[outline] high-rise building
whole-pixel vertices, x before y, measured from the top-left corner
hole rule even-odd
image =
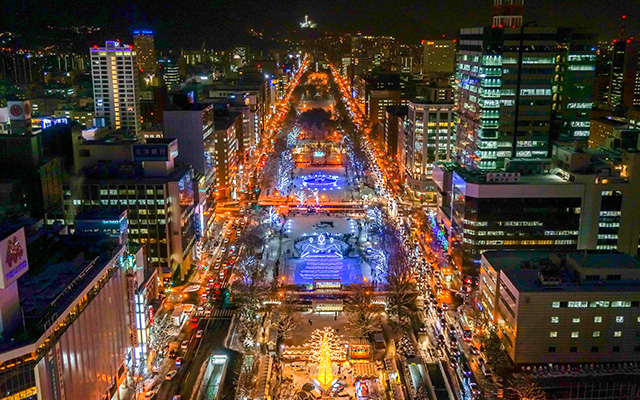
[[[107,41],[105,47],[99,48],[95,46],[90,50],[91,58],[91,70],[92,76],[96,117],[105,117],[113,129],[126,129],[131,136],[138,137],[141,133],[141,127],[138,92],[138,72],[136,54],[132,46],[125,46],[116,41]]]
[[[456,144],[454,102],[441,103],[420,99],[409,100],[407,123],[406,164],[406,171],[407,183],[412,190],[419,192],[419,197],[430,203],[435,204],[435,196],[436,188],[432,181],[431,175],[433,171],[434,163],[450,161]]]
[[[490,170],[503,167],[506,158],[544,158],[549,156],[551,135],[567,140],[586,140],[588,136],[589,112],[593,105],[591,88],[595,61],[595,46],[589,45],[594,36],[581,29],[533,27],[502,28],[496,27],[461,29],[456,78],[459,88],[457,102],[460,123],[458,127],[458,159],[468,167]]]
[[[155,53],[154,40],[153,32],[149,30],[135,30],[133,33],[133,49],[137,57],[137,67],[141,75],[145,78],[150,75],[154,77],[156,76],[158,63]]]
[[[239,159],[239,151],[238,130],[242,130],[242,113],[228,112],[223,115],[216,115],[215,119],[214,138],[215,153],[216,193],[217,197],[221,199],[236,199],[236,191],[239,185],[239,169],[241,165]]]
[[[383,143],[387,156],[391,157],[393,160],[397,160],[398,152],[398,136],[402,133],[404,125],[408,112],[408,106],[390,106],[386,108],[385,126],[384,131]]]
[[[609,91],[608,95],[609,105],[613,107],[620,105],[627,107],[640,106],[640,76],[638,76],[640,55],[640,40],[636,39],[628,39],[623,37],[614,41],[612,57],[610,68],[609,81]]]
[[[423,61],[422,66],[423,74],[442,73],[446,73],[453,74],[455,70],[455,59],[456,45],[455,40],[447,40],[440,39],[436,40],[422,40],[423,50]]]

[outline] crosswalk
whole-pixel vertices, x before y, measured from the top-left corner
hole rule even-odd
[[[226,309],[216,309],[212,310],[211,315],[205,318],[230,318],[234,315],[235,311],[234,310]]]

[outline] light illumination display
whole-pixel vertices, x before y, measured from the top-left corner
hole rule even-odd
[[[318,371],[317,380],[323,388],[328,388],[333,381],[333,372],[332,374],[333,361],[345,359],[346,353],[342,338],[336,335],[333,328],[325,327],[324,329],[313,331],[311,338],[308,344],[311,350],[310,358],[311,362],[318,364]]]
[[[332,236],[327,239],[327,235],[323,234],[318,236],[317,241],[312,237],[295,245],[302,250],[301,258],[304,259],[310,254],[332,254],[337,256],[341,259],[343,258],[342,253],[347,247],[346,243],[339,240],[335,240]]]
[[[340,188],[336,185],[338,185],[339,177],[334,175],[329,175],[323,174],[320,170],[317,173],[303,178],[303,185],[306,187],[320,189],[325,190],[329,188],[335,189]]]
[[[435,216],[435,212],[431,211],[430,210],[428,218],[429,224],[435,236],[437,237],[438,241],[445,251],[448,251],[448,241],[440,229],[438,225]]]

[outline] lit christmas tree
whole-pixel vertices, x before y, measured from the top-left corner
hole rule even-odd
[[[321,330],[315,330],[312,334],[309,344],[311,350],[311,354],[310,358],[311,362],[318,364],[318,374],[317,379],[323,387],[328,387],[333,380],[332,365],[332,360],[340,360],[345,358],[345,348],[341,338],[334,334],[335,330],[327,327]]]

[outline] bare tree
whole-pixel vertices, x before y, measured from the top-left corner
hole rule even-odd
[[[411,275],[407,271],[406,265],[396,265],[396,268],[393,267],[393,263],[390,262],[390,270],[387,279],[387,312],[390,316],[394,317],[399,325],[407,329],[410,326],[411,318],[417,311],[417,304],[416,306],[417,294],[416,289],[414,284],[411,280]]]
[[[259,363],[258,359],[255,359],[252,364],[243,366],[235,383],[236,387],[236,400],[251,400],[255,398],[257,387],[257,379],[259,367]]]
[[[288,378],[281,379],[279,378],[270,388],[270,392],[272,400],[293,400],[295,395],[295,389],[294,384],[292,380]]]
[[[280,309],[279,317],[277,321],[274,325],[278,332],[278,336],[284,340],[288,340],[292,338],[294,330],[300,325],[300,321],[297,317],[293,308],[290,304],[283,303]]]
[[[253,226],[245,230],[243,234],[237,239],[238,246],[244,246],[245,250],[250,254],[254,254],[256,251],[267,243],[265,230],[263,226],[259,225],[257,226]]]
[[[510,381],[510,385],[507,389],[514,394],[518,400],[546,400],[547,396],[544,391],[532,377],[526,375],[522,375],[516,377]]]
[[[345,301],[345,305],[344,309],[347,319],[347,328],[352,335],[361,336],[366,336],[379,330],[381,325],[381,318],[379,314],[381,308],[373,304],[372,299],[372,291],[371,287],[360,284],[356,285],[352,285],[350,295]]]

